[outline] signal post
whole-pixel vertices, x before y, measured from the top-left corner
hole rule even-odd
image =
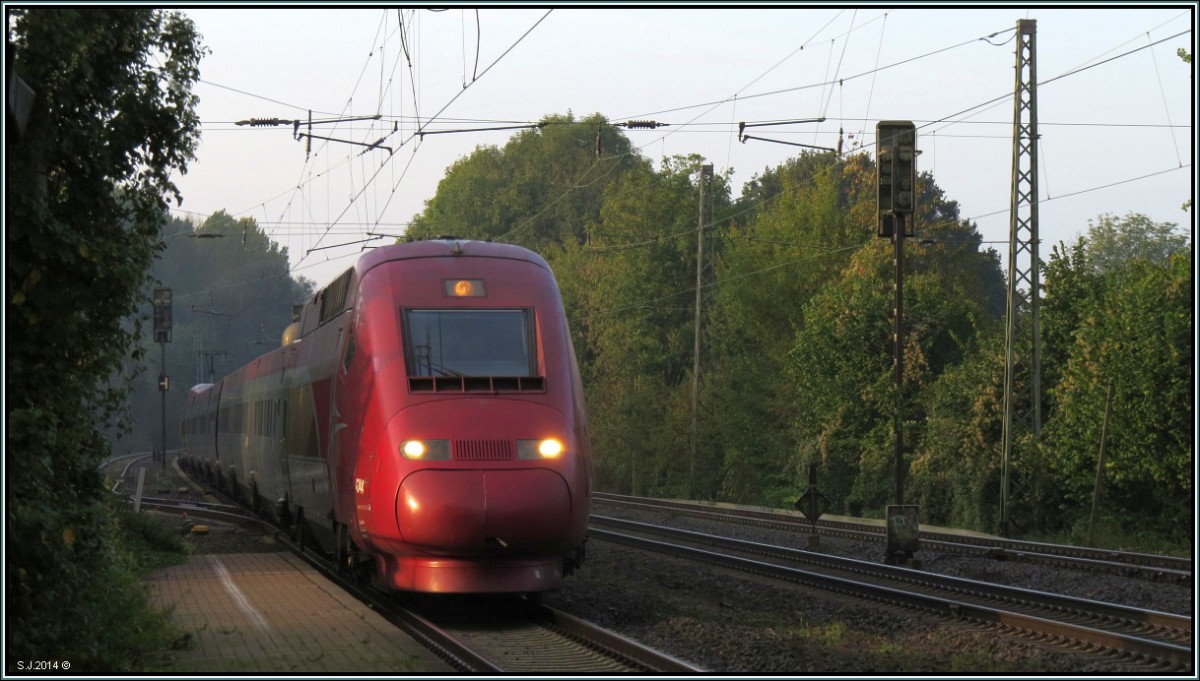
[[[904,239],[912,235],[912,217],[915,207],[915,160],[917,155],[915,125],[910,121],[879,121],[877,125],[877,237],[891,239],[894,247],[895,276],[893,318],[894,325],[893,336],[895,391],[894,425],[895,460],[894,505],[888,507],[888,543],[886,559],[889,563],[909,561],[917,549],[916,506],[904,506],[904,486],[905,472],[902,425],[903,387],[903,277]]]
[[[172,290],[168,288],[157,288],[154,292],[153,300],[154,308],[154,327],[155,341],[159,343],[161,348],[161,369],[158,383],[161,396],[162,435],[161,448],[158,454],[163,468],[165,468],[166,454],[166,396],[169,389],[169,378],[165,366],[166,356],[165,345],[171,341],[172,321]]]

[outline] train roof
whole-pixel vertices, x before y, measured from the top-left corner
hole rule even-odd
[[[357,264],[357,268],[361,274],[381,263],[395,260],[440,257],[456,255],[499,258],[526,261],[548,269],[548,265],[540,255],[523,247],[511,244],[472,240],[455,237],[439,237],[435,239],[408,242],[376,248],[362,257]]]
[[[551,268],[540,255],[526,248],[511,244],[474,240],[448,236],[441,236],[433,239],[407,242],[378,247],[365,254],[352,266],[332,281],[316,291],[302,307],[299,318],[284,330],[281,346],[285,347],[299,341],[317,328],[332,320],[352,307],[354,294],[351,288],[352,281],[358,281],[368,271],[381,264],[401,260],[435,258],[458,256],[492,258],[527,262],[551,272]],[[276,350],[271,350],[230,373],[225,377],[245,370],[271,355]],[[190,389],[189,393],[203,393],[213,388],[215,384],[197,384]]]
[[[444,236],[428,240],[406,242],[375,248],[361,257],[357,263],[324,287],[318,290],[304,306],[300,319],[285,331],[281,344],[285,346],[297,341],[352,307],[354,303],[353,283],[360,280],[368,271],[384,263],[397,261],[454,257],[474,257],[527,262],[550,272],[550,267],[539,254],[517,245]]]

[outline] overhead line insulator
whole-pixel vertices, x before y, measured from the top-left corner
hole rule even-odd
[[[236,125],[241,126],[247,125],[254,127],[277,126],[291,123],[294,121],[275,118],[251,118],[248,120],[240,121],[236,122]]]
[[[664,127],[670,124],[644,120],[632,120],[619,124],[628,129],[655,129],[659,127]]]

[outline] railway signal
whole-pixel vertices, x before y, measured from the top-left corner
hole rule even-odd
[[[157,288],[154,292],[153,300],[154,310],[154,324],[155,342],[166,343],[171,341],[172,323],[172,290],[168,288]]]
[[[154,317],[154,328],[155,342],[159,343],[161,348],[162,366],[159,377],[159,388],[161,396],[162,412],[162,431],[161,450],[157,453],[163,468],[165,468],[166,452],[166,395],[169,388],[169,378],[165,370],[165,344],[171,341],[172,321],[172,290],[168,288],[156,288],[153,295]]]
[[[912,236],[911,216],[915,209],[915,180],[916,135],[914,124],[910,121],[880,121],[877,125],[877,181],[878,237],[891,238],[897,224],[904,226],[905,236]]]
[[[916,202],[916,176],[915,161],[917,154],[915,125],[910,121],[893,121],[877,122],[877,195],[878,237],[891,239],[894,245],[895,276],[893,317],[894,325],[893,339],[895,390],[894,428],[895,462],[894,503],[902,506],[905,471],[903,456],[902,412],[903,400],[903,245],[905,236],[912,236],[912,218]]]

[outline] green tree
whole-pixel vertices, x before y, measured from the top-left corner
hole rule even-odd
[[[1170,224],[1154,224],[1143,216],[1131,215],[1116,223],[1103,218],[1084,236],[1069,246],[1055,247],[1047,271],[1047,314],[1044,318],[1046,354],[1062,364],[1049,386],[1051,410],[1039,455],[1043,465],[1059,476],[1066,506],[1060,516],[1064,525],[1081,520],[1090,505],[1105,397],[1110,383],[1115,390],[1104,473],[1106,508],[1129,527],[1151,528],[1169,536],[1187,535],[1180,528],[1190,528],[1194,367],[1192,256]]]
[[[470,155],[452,165],[423,211],[413,219],[406,233],[419,238],[446,235],[516,242],[539,251],[568,241],[583,242],[589,225],[597,219],[606,187],[632,168],[646,165],[646,161],[635,153],[623,133],[598,113],[577,122],[571,114],[545,116],[536,128],[515,134],[503,148],[479,147]]]
[[[575,257],[579,270],[564,277],[563,267],[557,270],[563,280],[580,279],[574,296],[583,317],[577,325],[589,360],[584,368],[597,470],[602,488],[629,490],[639,493],[688,496],[691,466],[680,445],[690,439],[690,389],[694,320],[692,302],[695,292],[695,248],[698,190],[692,179],[701,164],[697,157],[666,159],[659,173],[646,168],[624,174],[607,192],[599,220],[587,244],[575,247],[586,254]],[[728,205],[727,190],[718,179],[712,194],[720,205]]]
[[[1119,269],[1131,261],[1140,259],[1159,264],[1165,264],[1173,254],[1188,246],[1189,236],[1178,231],[1178,225],[1174,223],[1155,223],[1146,216],[1138,214],[1129,214],[1121,218],[1108,214],[1103,214],[1095,221],[1090,221],[1086,237],[1087,261],[1091,268],[1100,274]]]
[[[122,565],[111,544],[112,527],[97,466],[110,451],[100,431],[120,406],[121,383],[106,383],[136,347],[136,332],[121,325],[145,298],[148,269],[158,249],[169,197],[180,198],[169,176],[184,170],[197,144],[199,127],[192,90],[203,51],[191,21],[179,13],[145,9],[97,8],[80,9],[11,9],[8,14],[17,71],[36,93],[26,135],[6,148],[6,496],[6,667],[13,673],[16,660],[58,658],[72,661],[72,673],[95,673],[137,668],[141,653],[135,629],[142,624],[143,595],[120,577]]]
[[[794,399],[795,388],[787,373],[788,354],[803,323],[804,305],[844,268],[853,253],[871,238],[862,217],[851,211],[848,186],[863,164],[860,157],[841,164],[829,154],[805,154],[767,171],[746,185],[735,210],[734,224],[722,234],[724,244],[717,276],[719,285],[711,311],[711,355],[706,361],[713,366],[705,395],[715,407],[706,414],[714,442],[719,443],[720,471],[711,491],[726,500],[777,506],[795,497],[797,447],[790,428],[803,406]]]
[[[923,397],[926,417],[925,433],[912,455],[911,474],[906,490],[906,502],[919,504],[923,522],[988,531],[998,531],[1000,476],[999,447],[1003,429],[1004,338],[999,328],[980,334],[978,340],[965,354],[963,361],[950,367],[929,386]]]
[[[789,376],[796,386],[793,399],[800,409],[795,424],[799,459],[797,468],[814,462],[821,464],[821,488],[833,503],[833,512],[857,514],[886,502],[890,477],[886,476],[893,401],[890,367],[889,280],[890,263],[885,243],[871,243],[856,252],[839,279],[823,289],[804,307],[805,324],[797,331],[790,355]]]
[[[178,425],[186,392],[191,385],[219,379],[229,371],[278,346],[284,329],[290,323],[292,306],[306,301],[312,295],[314,283],[302,277],[295,280],[290,276],[287,249],[270,240],[252,218],[236,219],[220,210],[198,225],[186,220],[172,220],[164,231],[165,247],[151,271],[156,286],[170,287],[173,295],[173,338],[165,347],[167,372],[171,387],[166,396],[167,424],[166,447],[177,447]],[[162,398],[157,379],[163,361],[162,350],[151,336],[141,341],[143,371],[134,378],[128,398],[130,421],[126,432],[109,431],[115,450],[122,453],[158,449],[163,438],[161,420]],[[142,318],[151,318],[152,307],[147,300],[138,311]]]
[[[778,506],[790,504],[803,486],[808,463],[824,464],[819,484],[844,510],[876,509],[893,496],[892,414],[894,402],[890,312],[894,274],[891,246],[876,236],[874,165],[866,154],[856,154],[840,161],[827,154],[806,154],[766,173],[744,189],[736,226],[730,230],[720,273],[715,341],[719,371],[713,379],[714,420],[725,455],[719,494],[727,499]],[[924,394],[943,372],[961,362],[974,350],[976,337],[994,326],[1003,310],[1003,281],[996,252],[983,249],[979,232],[959,218],[958,208],[927,174],[920,177],[916,235],[906,246],[906,441],[913,456],[922,433]]]
[[[894,499],[895,469],[893,419],[896,407],[891,312],[895,271],[892,246],[872,233],[843,269],[807,302],[790,352],[788,374],[795,384],[797,465],[800,470],[813,461],[823,465],[821,488],[834,501],[835,509],[853,514],[878,513]],[[905,255],[904,365],[902,415],[906,446],[905,487],[919,491],[930,487],[919,477],[931,468],[914,466],[915,462],[953,457],[956,453],[925,439],[934,386],[945,373],[970,358],[982,338],[996,329],[1003,288],[996,252],[982,249],[982,239],[973,226],[959,219],[957,204],[947,200],[927,173],[919,179],[920,200],[914,222],[920,240],[908,240]],[[874,233],[873,214],[873,193],[862,191],[871,172],[863,165],[846,182],[847,194],[858,199],[848,212],[871,215],[870,231]]]

